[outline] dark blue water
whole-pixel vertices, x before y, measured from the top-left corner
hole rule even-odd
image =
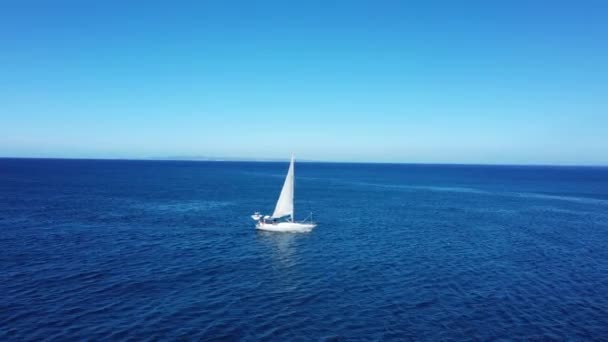
[[[249,215],[257,209],[269,213],[274,207],[288,163],[37,160],[0,159],[0,340],[132,339],[303,339],[456,340],[513,338],[522,339],[598,339],[608,337],[608,168],[340,164],[296,163],[296,216],[303,219],[312,210],[320,226],[308,234],[267,233],[256,231]]]

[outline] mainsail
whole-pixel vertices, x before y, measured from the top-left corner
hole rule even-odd
[[[293,222],[294,212],[294,207],[293,203],[294,195],[294,156],[292,155],[290,164],[286,178],[278,200],[273,214],[271,218],[279,218],[290,215]]]

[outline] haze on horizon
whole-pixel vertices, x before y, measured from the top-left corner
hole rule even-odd
[[[260,2],[218,1],[165,3],[103,1],[85,2],[59,0],[51,2],[5,2],[0,7],[0,157],[153,158],[200,156],[214,158],[286,159],[294,151],[299,159],[326,161],[507,164],[579,164],[608,165],[608,104],[608,2],[514,1],[507,2],[467,1],[414,1]]]

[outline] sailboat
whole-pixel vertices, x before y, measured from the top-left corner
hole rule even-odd
[[[257,212],[250,216],[257,222],[256,228],[261,230],[281,232],[308,232],[315,228],[316,224],[312,222],[312,213],[309,221],[295,222],[294,217],[294,156],[292,155],[288,171],[274,211],[272,216],[264,215]]]

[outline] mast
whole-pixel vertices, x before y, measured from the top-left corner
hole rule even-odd
[[[293,219],[295,211],[296,211],[296,207],[293,202],[295,202],[296,193],[295,189],[296,185],[296,172],[294,162],[295,159],[293,155],[293,152],[291,152],[291,162],[289,163],[289,167],[291,170],[291,178],[292,176],[291,185],[291,222],[295,222]]]

